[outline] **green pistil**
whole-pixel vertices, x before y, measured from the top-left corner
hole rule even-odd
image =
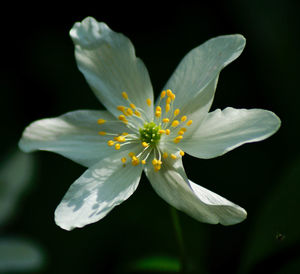
[[[161,135],[159,132],[160,128],[161,130],[160,125],[157,125],[153,122],[149,122],[151,123],[144,124],[144,127],[139,129],[140,134],[140,138],[142,142],[145,142],[149,144],[150,145],[156,144],[159,142]]]

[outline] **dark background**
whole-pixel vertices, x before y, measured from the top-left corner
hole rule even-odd
[[[243,223],[230,227],[202,224],[179,212],[190,271],[196,273],[300,273],[299,194],[300,165],[299,144],[299,70],[300,26],[298,1],[242,1],[232,1],[191,4],[173,4],[167,7],[149,2],[135,5],[129,4],[80,3],[89,6],[90,11],[80,10],[73,14],[60,12],[59,7],[48,10],[47,5],[32,12],[20,9],[18,14],[9,11],[1,17],[1,106],[0,110],[1,134],[1,162],[16,145],[24,128],[32,121],[47,117],[53,117],[72,110],[102,108],[76,67],[73,45],[68,33],[74,23],[90,16],[107,23],[112,29],[129,37],[135,46],[136,53],[147,66],[157,96],[179,62],[188,51],[209,39],[218,35],[238,33],[243,34],[247,40],[246,48],[240,57],[221,72],[212,110],[229,106],[237,108],[263,108],[275,112],[282,120],[281,129],[272,137],[262,142],[243,146],[221,157],[209,160],[203,160],[185,156],[184,163],[189,178],[196,182],[245,208],[249,216]],[[40,245],[45,258],[43,267],[31,273],[143,273],[143,269],[136,266],[140,259],[158,256],[163,262],[169,258],[178,258],[179,253],[168,204],[158,197],[144,175],[136,193],[102,220],[94,224],[68,232],[55,225],[53,215],[56,207],[72,182],[82,174],[84,168],[58,155],[40,151],[35,154],[37,166],[31,185],[22,197],[14,217],[0,230],[3,236],[20,235],[33,240]],[[155,272],[149,268],[147,273]]]

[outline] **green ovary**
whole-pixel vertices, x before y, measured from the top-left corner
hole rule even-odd
[[[153,122],[149,122],[151,123],[144,124],[144,127],[139,129],[140,134],[140,138],[142,142],[145,142],[149,144],[149,145],[153,145],[158,143],[161,137],[161,133],[159,133],[160,127],[160,125],[157,125]]]

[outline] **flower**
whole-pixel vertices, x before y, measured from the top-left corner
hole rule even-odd
[[[79,70],[83,73],[92,90],[107,110],[80,110],[70,112],[56,118],[45,119],[34,122],[26,128],[18,146],[24,151],[44,150],[58,153],[88,168],[70,187],[55,212],[55,221],[61,227],[68,230],[95,222],[107,215],[112,209],[131,196],[137,188],[143,169],[156,193],[171,205],[202,222],[227,225],[239,223],[246,218],[246,211],[237,205],[189,180],[183,168],[182,159],[184,152],[196,157],[205,159],[217,157],[245,143],[260,141],[268,137],[277,131],[280,125],[280,120],[273,112],[260,109],[239,109],[229,108],[208,112],[212,103],[220,70],[240,55],[245,45],[245,38],[240,35],[229,35],[213,38],[188,53],[181,62],[168,82],[154,105],[152,85],[146,68],[140,59],[135,56],[134,48],[129,39],[122,34],[114,32],[104,23],[98,23],[94,18],[88,17],[81,22],[77,22],[70,31],[70,35],[75,45],[75,55]]]

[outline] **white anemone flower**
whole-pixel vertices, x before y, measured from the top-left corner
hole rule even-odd
[[[128,38],[111,30],[106,24],[97,22],[94,18],[88,17],[81,22],[77,22],[70,31],[70,35],[75,45],[75,55],[78,66],[96,96],[108,110],[81,110],[69,112],[56,118],[44,119],[32,123],[25,130],[19,144],[20,148],[26,152],[41,150],[56,152],[88,168],[70,187],[55,211],[55,222],[62,228],[68,230],[96,222],[105,216],[115,207],[131,196],[137,187],[143,170],[157,194],[176,209],[184,212],[199,221],[212,224],[232,225],[240,222],[246,218],[247,212],[237,205],[189,180],[183,167],[182,158],[185,153],[202,159],[215,158],[243,144],[264,140],[277,131],[280,126],[280,120],[273,112],[260,109],[240,109],[228,108],[209,112],[213,99],[220,71],[240,55],[245,45],[245,38],[241,35],[228,35],[216,37],[193,49],[184,57],[167,83],[154,104],[152,87],[146,67],[140,59],[136,57],[134,47]]]

